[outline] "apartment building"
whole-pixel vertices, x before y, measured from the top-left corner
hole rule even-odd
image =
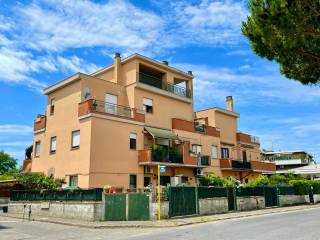
[[[59,82],[45,89],[44,94],[48,97],[46,113],[37,117],[34,124],[34,135],[33,154],[31,172],[43,172],[48,175],[66,178],[68,185],[77,185],[83,188],[101,187],[107,184],[118,187],[131,188],[140,188],[156,184],[158,165],[166,166],[166,171],[161,174],[161,184],[180,183],[196,184],[198,177],[212,173],[226,177],[233,177],[245,182],[264,172],[274,172],[275,164],[260,162],[260,145],[257,138],[238,132],[237,123],[240,114],[234,112],[232,96],[227,98],[227,109],[215,108],[194,112],[193,95],[193,76],[191,70],[187,73],[170,66],[167,61],[159,62],[136,53],[123,59],[116,52],[113,64],[90,75],[78,73]]]
[[[262,151],[261,153],[261,157],[263,161],[275,163],[276,167],[276,173],[280,173],[278,174],[293,172],[292,170],[294,170],[301,167],[305,167],[309,165],[314,165],[315,163],[312,155],[309,153],[303,150],[294,150],[292,151]]]

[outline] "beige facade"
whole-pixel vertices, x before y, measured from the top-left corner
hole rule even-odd
[[[195,184],[199,176],[213,173],[222,176],[232,176],[242,181],[253,178],[265,171],[273,171],[272,165],[260,162],[259,150],[260,144],[249,135],[238,133],[237,121],[240,115],[234,112],[232,98],[228,97],[227,105],[229,110],[214,108],[193,113],[193,77],[191,72],[186,73],[162,63],[137,54],[121,59],[119,54],[116,54],[114,64],[90,75],[78,73],[44,90],[48,100],[46,115],[39,115],[35,122],[32,167],[32,172],[42,172],[48,175],[66,179],[68,185],[77,185],[83,188],[100,187],[107,185],[126,188],[142,188],[148,185],[156,185],[157,165],[165,165],[167,171],[161,174],[161,183],[184,183]],[[222,148],[228,148],[229,156],[222,155]]]

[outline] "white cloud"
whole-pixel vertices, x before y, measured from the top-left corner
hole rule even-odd
[[[2,124],[4,125],[0,125],[0,134],[6,134],[6,136],[11,135],[27,135],[33,133],[33,128],[30,126],[26,125],[8,124]]]

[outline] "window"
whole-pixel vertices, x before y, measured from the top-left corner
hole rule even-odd
[[[152,99],[144,98],[143,99],[143,110],[148,113],[153,113],[153,101]]]
[[[227,148],[221,148],[221,158],[229,158],[229,149]]]
[[[130,133],[130,149],[134,149],[135,151],[136,148],[137,134],[135,133]]]
[[[56,99],[52,98],[50,104],[50,115],[53,115],[54,114],[55,106],[55,100]]]
[[[69,176],[69,186],[78,186],[78,176],[76,175],[72,176]]]
[[[40,155],[40,150],[41,142],[39,141],[38,140],[35,144],[35,157],[39,157]]]
[[[192,151],[193,153],[199,155],[197,154],[201,154],[201,145],[192,145]]]
[[[242,158],[243,162],[247,162],[247,152],[246,151],[242,151]]]
[[[129,186],[130,184],[130,188],[136,188],[137,186],[137,179],[136,175],[130,175],[130,179],[129,182],[130,180]]]
[[[211,151],[211,158],[217,159],[218,157],[217,146],[212,146]]]
[[[55,153],[56,151],[56,137],[51,137],[50,148],[50,153]]]
[[[72,134],[72,148],[79,148],[80,146],[80,130],[76,130],[78,131],[73,131]]]

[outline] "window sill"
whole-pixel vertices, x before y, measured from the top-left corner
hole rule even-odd
[[[50,151],[50,155],[52,155],[56,154],[56,151]]]
[[[76,146],[78,147],[72,147],[71,150],[76,150],[80,149],[80,146]]]

